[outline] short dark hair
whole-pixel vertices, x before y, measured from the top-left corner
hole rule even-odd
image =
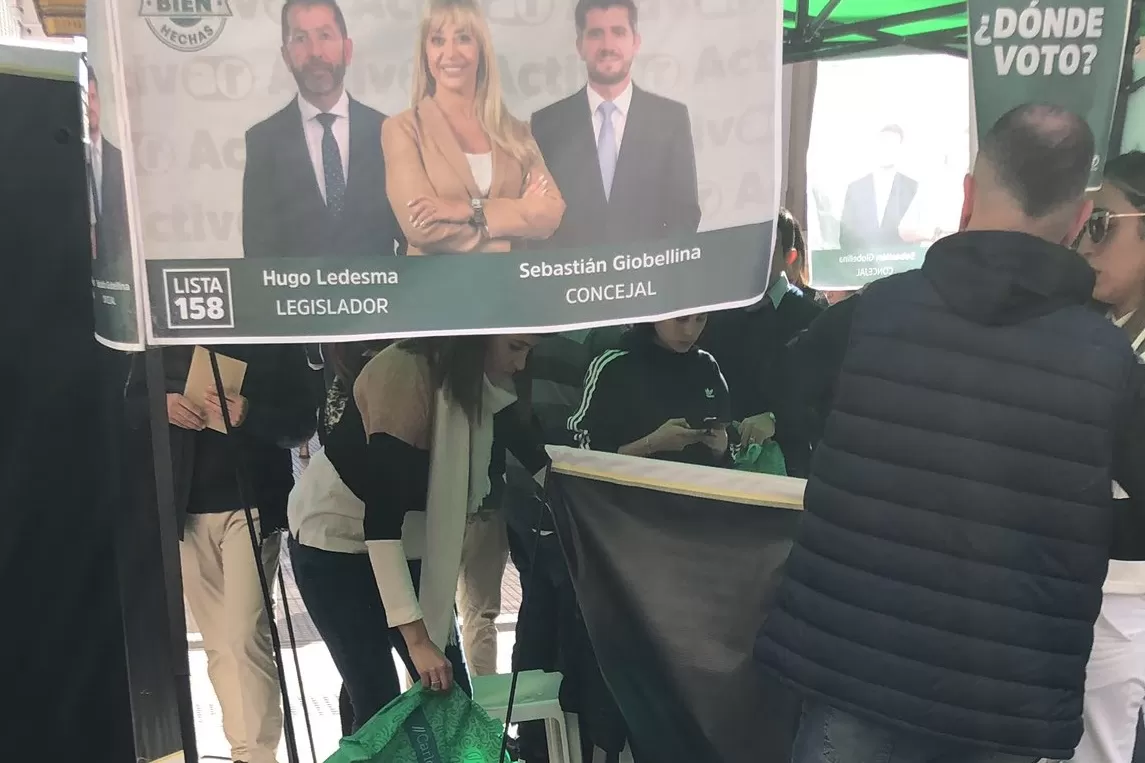
[[[1104,167],[1103,183],[1119,190],[1133,207],[1139,211],[1145,212],[1145,153],[1135,150],[1110,159]],[[1138,236],[1145,240],[1145,217],[1137,220]],[[1145,310],[1137,310],[1140,315],[1145,319]],[[1143,323],[1134,338],[1145,328]]]
[[[897,136],[900,142],[905,141],[905,133],[902,127],[896,124],[889,124],[880,129],[880,133],[892,134]]]
[[[344,15],[336,0],[286,0],[281,11],[281,18],[282,40],[283,44],[287,43],[290,34],[289,19],[289,11],[295,7],[306,7],[323,6],[328,8],[332,11],[337,26],[344,39],[348,37],[347,27]]]
[[[587,22],[587,15],[590,10],[604,10],[614,7],[621,7],[627,9],[632,32],[636,31],[638,19],[638,9],[634,0],[578,0],[574,11],[576,27],[578,35],[584,32]]]
[[[1103,182],[1119,190],[1136,210],[1145,212],[1145,153],[1136,150],[1125,153],[1110,160],[1105,165]],[[1121,326],[1132,342],[1145,330],[1145,311],[1139,306]],[[1145,219],[1139,218],[1136,222],[1138,238],[1145,239]]]
[[[1104,181],[1115,187],[1123,193],[1130,204],[1140,211],[1145,211],[1145,153],[1134,150],[1116,157],[1107,162],[1104,169]],[[1142,225],[1145,231],[1145,220]]]
[[[1045,104],[1024,104],[1013,109],[1002,116],[980,142],[978,157],[986,160],[996,177],[998,184],[1016,200],[1025,214],[1032,219],[1043,218],[1068,203],[1080,201],[1085,193],[1095,150],[1094,135],[1084,119],[1060,106]]]

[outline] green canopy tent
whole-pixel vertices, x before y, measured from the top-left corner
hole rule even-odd
[[[952,3],[941,0],[784,0],[784,63],[791,63],[872,53],[893,48],[900,48],[965,56],[967,29],[966,2]]]
[[[941,53],[965,57],[967,53],[967,8],[965,2],[951,3],[944,0],[784,0],[784,64],[790,64],[843,57],[907,51]],[[1132,58],[1137,38],[1145,38],[1145,0],[1132,0],[1130,27],[1131,31],[1110,144],[1119,147],[1125,120],[1126,102],[1130,95],[1145,86],[1145,77],[1134,79]]]

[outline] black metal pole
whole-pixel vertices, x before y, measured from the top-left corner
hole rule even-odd
[[[813,40],[818,38],[823,28],[828,22],[831,15],[837,7],[841,0],[829,0],[816,16],[809,26],[806,32],[806,40]]]
[[[175,675],[177,707],[182,734],[184,760],[193,763],[199,760],[195,734],[194,711],[191,687],[179,545],[180,530],[177,526],[171,449],[166,397],[166,387],[162,350],[157,348],[145,351],[145,376],[148,396],[151,439],[162,562],[162,573],[167,593],[167,616]]]
[[[810,20],[810,5],[809,0],[797,0],[795,35],[796,39],[802,41],[806,40],[806,30]]]
[[[522,580],[522,600],[519,608],[518,619],[525,612],[535,583],[538,565],[537,557],[539,552],[544,514],[548,509],[547,503],[537,494],[538,511],[533,530],[535,535],[532,544],[530,567],[526,580]],[[521,669],[514,658],[512,662],[510,687],[507,700],[502,740],[498,763],[504,763],[508,758],[508,749],[509,729],[512,723],[512,713],[515,705],[519,674]],[[583,755],[582,750],[565,750],[570,760],[579,760]],[[568,739],[562,740],[562,746],[567,747]],[[548,468],[546,468],[546,482],[548,477]]]
[[[965,12],[965,3],[956,3],[860,21],[833,25],[830,31],[832,36],[857,35],[867,36],[871,33],[893,28],[904,25],[944,18]]]
[[[219,397],[224,429],[229,438],[231,452],[234,456],[240,503],[242,504],[249,537],[266,613],[269,621],[273,653],[283,706],[284,732],[288,763],[300,763],[289,694],[287,686],[281,641],[276,626],[270,584],[262,560],[262,542],[255,529],[252,500],[253,496],[247,463],[235,440],[234,427],[226,398],[226,394],[215,350],[208,350],[215,388]]]

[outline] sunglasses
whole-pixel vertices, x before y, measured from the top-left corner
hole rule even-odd
[[[1145,217],[1145,212],[1121,213],[1115,213],[1105,209],[1095,209],[1086,223],[1078,238],[1079,244],[1082,235],[1087,235],[1095,245],[1101,244],[1110,234],[1114,228],[1114,220],[1121,218],[1140,218]]]

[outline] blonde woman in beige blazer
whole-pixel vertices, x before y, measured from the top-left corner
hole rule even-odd
[[[528,246],[527,240],[546,239],[558,228],[566,205],[550,176],[527,124],[512,117],[504,106],[489,29],[475,0],[430,0],[421,24],[417,47],[411,109],[383,122],[382,143],[387,169],[386,193],[409,243],[408,254],[510,251],[511,246]]]

